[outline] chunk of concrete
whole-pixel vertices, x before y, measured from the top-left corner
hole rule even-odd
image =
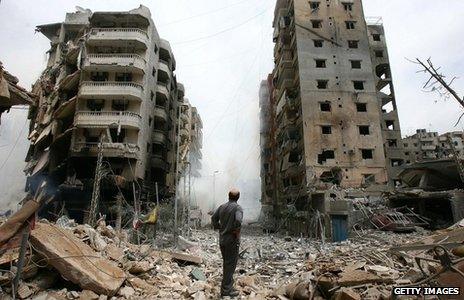
[[[69,232],[56,226],[43,223],[39,223],[31,233],[31,242],[34,247],[44,255],[50,265],[57,269],[63,278],[77,284],[83,289],[90,290],[98,294],[113,295],[117,292],[126,278],[125,272],[114,265],[108,260],[103,258],[88,246]]]
[[[338,281],[339,286],[353,286],[371,283],[393,283],[393,280],[390,278],[381,277],[377,275],[365,271],[357,270],[353,270],[349,272],[343,272]]]
[[[202,263],[202,258],[198,256],[191,255],[183,253],[175,252],[174,252],[170,254],[174,260],[183,262],[187,263],[200,264]]]
[[[335,297],[335,300],[361,300],[361,296],[356,292],[353,289],[343,288],[339,291],[338,291]]]

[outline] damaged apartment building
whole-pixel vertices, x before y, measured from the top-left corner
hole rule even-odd
[[[198,159],[201,146],[201,120],[196,109],[184,100],[185,87],[175,79],[176,61],[168,41],[160,38],[148,8],[141,6],[126,12],[93,12],[83,9],[67,14],[64,22],[36,26],[37,30],[50,40],[51,45],[47,67],[33,87],[33,92],[39,96],[30,109],[30,148],[26,158],[27,190],[33,193],[43,180],[47,180],[58,192],[52,205],[47,211],[52,212],[65,209],[71,217],[85,222],[94,186],[95,171],[101,180],[99,210],[114,220],[112,208],[118,196],[122,195],[132,204],[132,199],[140,199],[142,209],[157,198],[169,200],[174,194],[183,167],[176,164],[180,161],[178,147],[185,149],[184,157]],[[197,173],[201,165],[195,163]]]
[[[464,183],[464,169],[463,164],[464,146],[463,141],[464,135],[463,131],[457,131],[446,133],[440,135],[436,132],[429,132],[425,129],[418,129],[415,134],[402,139],[405,162],[405,166],[399,175],[401,182],[396,191],[392,192],[387,195],[389,206],[394,208],[407,207],[428,220],[430,228],[445,228],[459,221],[464,218],[464,194],[462,190]]]
[[[28,105],[32,103],[34,95],[26,91],[25,89],[18,85],[19,79],[14,76],[4,69],[2,64],[0,61],[0,124],[1,122],[1,116],[4,112],[8,112],[12,106],[19,105]]]
[[[316,211],[326,214],[333,213],[333,218],[340,210],[341,219],[346,221],[346,209],[331,208],[323,199],[340,197],[327,191],[334,185],[346,190],[364,188],[378,194],[385,189],[392,188],[397,184],[399,171],[404,162],[400,128],[385,35],[381,19],[365,20],[361,0],[330,0],[326,1],[278,0],[275,8],[274,29],[274,53],[275,67],[269,78],[261,83],[260,96],[261,118],[261,153],[262,205],[264,214],[273,215],[275,219],[282,219],[290,208],[301,214]]]
[[[417,129],[415,134],[402,139],[405,161],[407,164],[417,162],[429,160],[434,160],[444,158],[448,158],[453,155],[453,150],[455,150],[459,156],[464,155],[464,132],[460,131],[456,131],[442,134],[440,135],[436,132],[429,132],[425,129]]]

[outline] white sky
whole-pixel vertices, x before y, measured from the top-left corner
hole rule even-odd
[[[259,121],[258,92],[259,84],[273,68],[272,20],[275,1],[265,0],[173,0],[138,1],[124,0],[75,1],[41,0],[3,0],[0,4],[0,58],[7,70],[19,77],[22,85],[27,88],[37,79],[44,66],[49,43],[43,35],[33,33],[36,25],[63,21],[66,12],[74,12],[76,5],[96,11],[130,10],[142,4],[150,8],[155,23],[161,36],[170,41],[177,61],[177,79],[186,86],[186,97],[198,108],[204,123],[204,176],[209,179],[214,170],[220,170],[217,179],[226,188],[241,179],[259,179]],[[441,132],[464,128],[462,124],[456,128],[452,127],[463,110],[453,100],[443,101],[436,95],[421,92],[421,85],[427,79],[424,74],[416,74],[417,67],[404,58],[432,58],[436,66],[441,66],[444,74],[464,76],[464,49],[462,39],[464,35],[464,0],[364,0],[365,16],[383,16],[398,107],[403,135],[412,134],[417,127]],[[455,81],[454,88],[464,96],[464,78]],[[0,165],[5,157],[9,147],[2,147],[0,151]],[[23,122],[20,116],[11,116],[4,122]],[[10,164],[20,164],[24,156],[17,155]],[[22,126],[16,126],[13,135],[17,135]],[[0,139],[0,147],[5,138],[4,134]],[[18,154],[26,153],[24,149],[19,149]],[[0,178],[6,175],[1,169]]]

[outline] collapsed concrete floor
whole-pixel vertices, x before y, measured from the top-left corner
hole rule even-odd
[[[169,246],[173,235],[158,233],[156,239],[148,244],[138,245],[130,243],[127,232],[118,233],[102,221],[94,228],[88,225],[79,225],[64,217],[54,224],[43,221],[37,223],[31,232],[23,272],[24,281],[19,284],[18,297],[24,299],[218,299],[222,269],[217,232],[207,229],[193,231],[189,240],[180,238],[177,249]],[[464,262],[454,263],[458,258],[463,256],[464,222],[451,229],[434,233],[424,230],[406,234],[369,230],[343,243],[326,243],[311,239],[263,234],[261,228],[247,226],[243,231],[240,257],[236,275],[236,286],[240,293],[239,299],[389,299],[393,286],[402,286],[419,282],[432,286],[464,286],[464,276],[447,271],[436,280],[428,282],[427,278],[440,271],[440,263],[422,262],[423,274],[414,257],[433,258],[433,246],[440,243],[447,249],[453,249],[450,255],[455,266],[464,271]],[[19,251],[15,249],[0,254],[0,282],[2,299],[11,299],[11,281]]]

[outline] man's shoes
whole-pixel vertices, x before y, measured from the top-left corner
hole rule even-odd
[[[232,291],[226,292],[221,292],[221,297],[225,297],[228,296],[234,298],[232,297],[236,297],[239,296],[240,292],[235,289],[230,290]]]

